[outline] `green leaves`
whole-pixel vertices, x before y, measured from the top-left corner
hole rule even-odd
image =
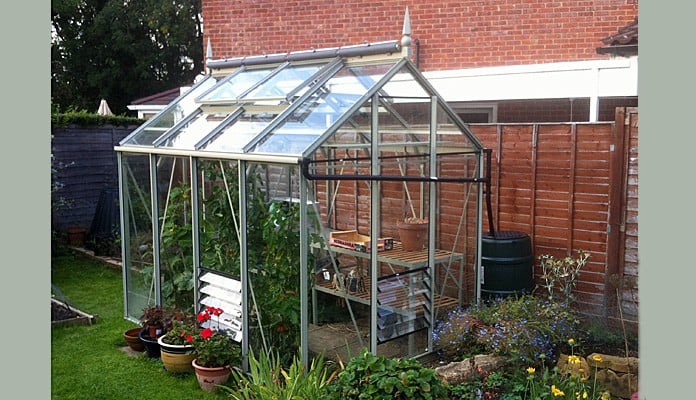
[[[290,366],[286,369],[282,364],[278,353],[273,351],[268,355],[262,351],[257,359],[252,351],[249,356],[249,374],[245,375],[240,371],[234,369],[231,376],[235,384],[234,386],[223,386],[223,390],[229,393],[231,398],[239,400],[305,400],[324,399],[329,384],[335,376],[335,372],[331,373],[328,366],[321,355],[313,359],[309,367],[305,369],[299,357],[294,357]]]
[[[442,399],[447,398],[447,389],[437,376],[434,370],[423,366],[415,359],[388,358],[371,354],[367,349],[363,349],[360,355],[352,358],[346,366],[338,375],[336,380],[330,387],[331,399]]]
[[[52,102],[64,108],[71,107],[96,111],[100,98],[106,98],[115,114],[125,114],[127,105],[136,99],[180,86],[190,85],[203,66],[203,50],[200,12],[201,0],[175,0],[169,1],[157,0],[123,1],[113,0],[54,0],[51,4],[52,29],[51,54],[51,88]]]

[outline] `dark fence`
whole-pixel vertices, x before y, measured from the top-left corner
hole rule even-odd
[[[100,198],[118,188],[118,173],[116,153],[113,148],[137,126],[128,127],[111,126],[107,125],[94,127],[70,126],[63,128],[53,128],[51,145],[52,157],[52,184],[57,184],[57,187],[52,187],[52,228],[59,232],[67,231],[68,227],[83,227],[88,231],[92,225]]]

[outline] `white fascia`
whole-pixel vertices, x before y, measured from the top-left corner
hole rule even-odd
[[[637,56],[626,58],[619,58],[608,60],[600,60],[476,68],[455,70],[430,71],[422,73],[447,102],[470,102],[560,98],[590,98],[595,108],[599,97],[614,97],[637,96],[638,76],[638,61]]]

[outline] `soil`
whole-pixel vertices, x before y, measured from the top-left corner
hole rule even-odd
[[[80,315],[76,312],[63,305],[56,303],[52,301],[51,304],[51,321],[59,321],[74,318]]]

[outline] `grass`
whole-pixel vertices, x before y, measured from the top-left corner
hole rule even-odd
[[[68,326],[51,328],[51,398],[55,400],[64,399],[76,399],[105,400],[146,398],[150,400],[169,399],[216,399],[227,398],[222,392],[210,393],[200,389],[194,374],[172,374],[165,370],[160,360],[148,358],[143,353],[134,357],[121,350],[126,344],[122,336],[124,331],[137,325],[123,318],[123,291],[121,271],[102,262],[77,254],[66,251],[52,258],[52,282],[72,305],[85,312],[96,316],[96,323],[89,326]]]

